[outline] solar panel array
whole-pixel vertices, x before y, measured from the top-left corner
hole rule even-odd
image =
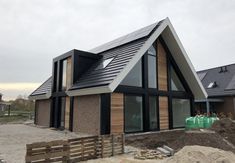
[[[130,42],[141,38],[149,35],[154,28],[158,25],[160,25],[160,21],[159,23],[155,23],[140,29],[131,33],[121,37],[109,42],[95,48],[90,50],[90,52],[97,53],[99,53],[119,46]]]

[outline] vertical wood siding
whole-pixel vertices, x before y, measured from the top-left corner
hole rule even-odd
[[[168,97],[166,97],[160,96],[159,99],[159,109],[160,125],[160,130],[170,129],[169,128],[169,123],[168,108]]]
[[[162,45],[159,41],[157,41],[157,45],[158,49],[157,47],[158,65],[158,89],[160,90],[167,91],[167,86],[168,88],[167,81],[167,55]]]
[[[70,120],[70,97],[66,97],[66,101],[65,114],[65,129],[69,130]]]
[[[123,104],[124,99],[123,99],[124,97],[122,93],[112,93],[111,96],[111,133],[123,133],[124,131],[124,102]]]

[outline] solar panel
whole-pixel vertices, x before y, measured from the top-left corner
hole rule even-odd
[[[159,23],[155,23],[148,26],[140,29],[124,36],[118,38],[114,40],[104,44],[95,48],[90,50],[90,52],[97,53],[101,53],[99,52],[105,51],[112,48],[122,45],[127,43],[141,38],[146,36],[150,34],[153,29],[160,23],[158,22]]]
[[[235,74],[225,89],[226,90],[235,90]]]
[[[204,73],[198,73],[198,76],[201,81],[202,81],[205,76],[206,76],[207,72],[202,72]]]

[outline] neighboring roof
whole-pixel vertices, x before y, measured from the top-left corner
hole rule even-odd
[[[93,49],[89,52],[104,56],[100,60],[84,73],[74,85],[66,93],[70,96],[77,96],[82,95],[104,93],[108,93],[113,92],[116,88],[141,58],[158,37],[161,35],[165,41],[168,47],[171,52],[174,59],[178,65],[184,77],[188,82],[189,86],[193,93],[196,99],[198,98],[200,99],[208,97],[188,57],[185,51],[168,18],[165,19],[136,31]],[[104,60],[113,57],[114,59],[108,65],[106,68],[97,70],[96,67],[103,63]]]
[[[222,96],[224,96],[235,95],[235,64],[229,64],[231,65],[227,65],[209,69],[196,72],[200,76],[203,74],[207,74],[201,80],[202,83],[204,87],[207,92],[209,97]],[[213,82],[216,82],[216,86],[213,88],[208,88],[208,85]],[[227,71],[225,72],[221,72],[221,68],[223,71],[225,70],[225,66]]]
[[[52,77],[48,77],[50,78],[48,79],[40,86],[32,93],[31,94],[29,97],[31,97],[33,99],[45,99],[50,98],[51,94],[52,81]]]

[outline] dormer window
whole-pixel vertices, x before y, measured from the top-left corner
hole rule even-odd
[[[215,81],[210,83],[209,84],[207,88],[214,88],[218,85],[217,84]]]
[[[96,69],[97,70],[106,68],[110,62],[115,58],[113,57],[111,58],[109,58],[102,61],[102,64],[98,65]]]

